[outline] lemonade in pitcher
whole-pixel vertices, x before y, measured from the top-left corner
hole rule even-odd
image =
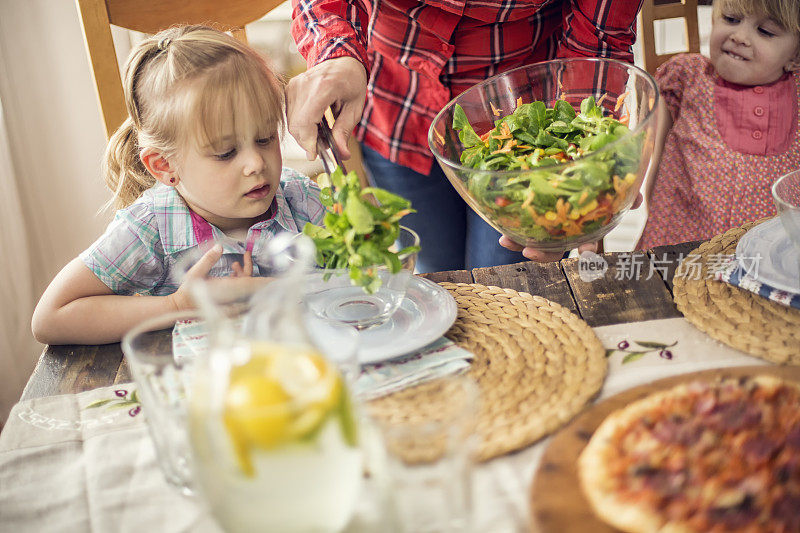
[[[351,517],[362,481],[362,455],[358,445],[358,429],[348,389],[337,368],[311,345],[244,340],[222,353],[212,354],[206,364],[197,369],[191,402],[190,421],[196,481],[219,523],[228,532],[272,531],[333,532],[341,530]]]

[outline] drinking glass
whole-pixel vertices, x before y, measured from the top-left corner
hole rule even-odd
[[[797,249],[800,250],[800,170],[796,170],[785,175],[778,179],[772,186],[772,196],[782,223],[789,237]]]
[[[122,349],[136,385],[146,423],[155,448],[157,461],[167,481],[187,495],[192,493],[192,479],[189,461],[189,449],[186,430],[186,394],[194,359],[190,357],[182,357],[174,348],[172,331],[174,326],[197,318],[197,312],[181,312],[156,317],[143,322],[127,333],[122,340]]]
[[[404,533],[447,532],[468,532],[472,525],[472,468],[476,442],[475,428],[478,406],[478,388],[473,379],[466,375],[456,375],[435,380],[400,392],[393,396],[413,403],[413,409],[398,409],[378,400],[368,407],[382,433],[386,451],[386,468],[390,497],[390,519],[395,531]]]

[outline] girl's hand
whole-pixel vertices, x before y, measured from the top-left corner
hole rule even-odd
[[[215,244],[187,271],[181,284],[177,291],[168,297],[175,308],[175,311],[189,310],[195,308],[193,301],[186,287],[191,280],[202,279],[206,277],[212,268],[222,256],[223,250],[221,244]],[[250,267],[252,271],[252,261]]]
[[[336,118],[332,131],[338,149],[344,159],[348,159],[351,155],[347,147],[347,142],[361,116],[365,102],[367,82],[367,73],[361,62],[353,57],[344,56],[324,61],[291,79],[286,88],[288,130],[306,152],[309,160],[316,159],[317,125],[322,119],[327,108],[331,107]]]
[[[237,262],[233,263],[232,267],[234,272],[233,277],[251,277],[253,273],[252,251],[246,250],[243,256],[243,265],[241,265]]]

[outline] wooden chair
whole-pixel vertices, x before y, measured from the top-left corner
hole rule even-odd
[[[284,0],[76,0],[107,138],[122,124],[127,115],[124,99],[120,72],[111,32],[111,25],[144,33],[152,34],[176,24],[195,24],[206,23],[225,31],[230,31],[235,38],[247,43],[245,25],[257,20],[282,3]]]
[[[247,42],[245,26],[256,21],[281,4],[285,0],[76,0],[107,139],[122,124],[127,116],[118,61],[111,33],[111,25],[148,34],[152,34],[176,24],[208,24],[230,33],[242,42]],[[359,146],[352,137],[348,146],[353,156],[347,161],[347,168],[356,171],[363,184],[367,183]]]
[[[644,67],[649,73],[653,74],[659,66],[676,54],[685,52],[700,53],[700,42],[698,24],[698,0],[683,0],[679,1],[661,0],[644,0],[641,11],[641,34],[643,46]],[[667,19],[683,19],[685,24],[685,41],[688,45],[688,49],[681,52],[662,54],[657,54],[655,42],[654,21]]]

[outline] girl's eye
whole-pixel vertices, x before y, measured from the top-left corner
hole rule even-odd
[[[763,28],[759,28],[759,30],[758,31],[763,35],[767,37],[774,37],[776,34],[773,32],[769,30]]]
[[[228,160],[234,156],[236,152],[235,148],[232,149],[222,154],[216,154],[214,155],[215,159],[222,161]]]
[[[264,138],[257,139],[256,142],[257,144],[262,146],[266,146],[270,144],[274,141],[275,137],[275,135],[271,135],[271,136]]]
[[[739,18],[732,16],[726,15],[722,15],[722,19],[727,23],[730,24],[735,24],[739,22]]]

